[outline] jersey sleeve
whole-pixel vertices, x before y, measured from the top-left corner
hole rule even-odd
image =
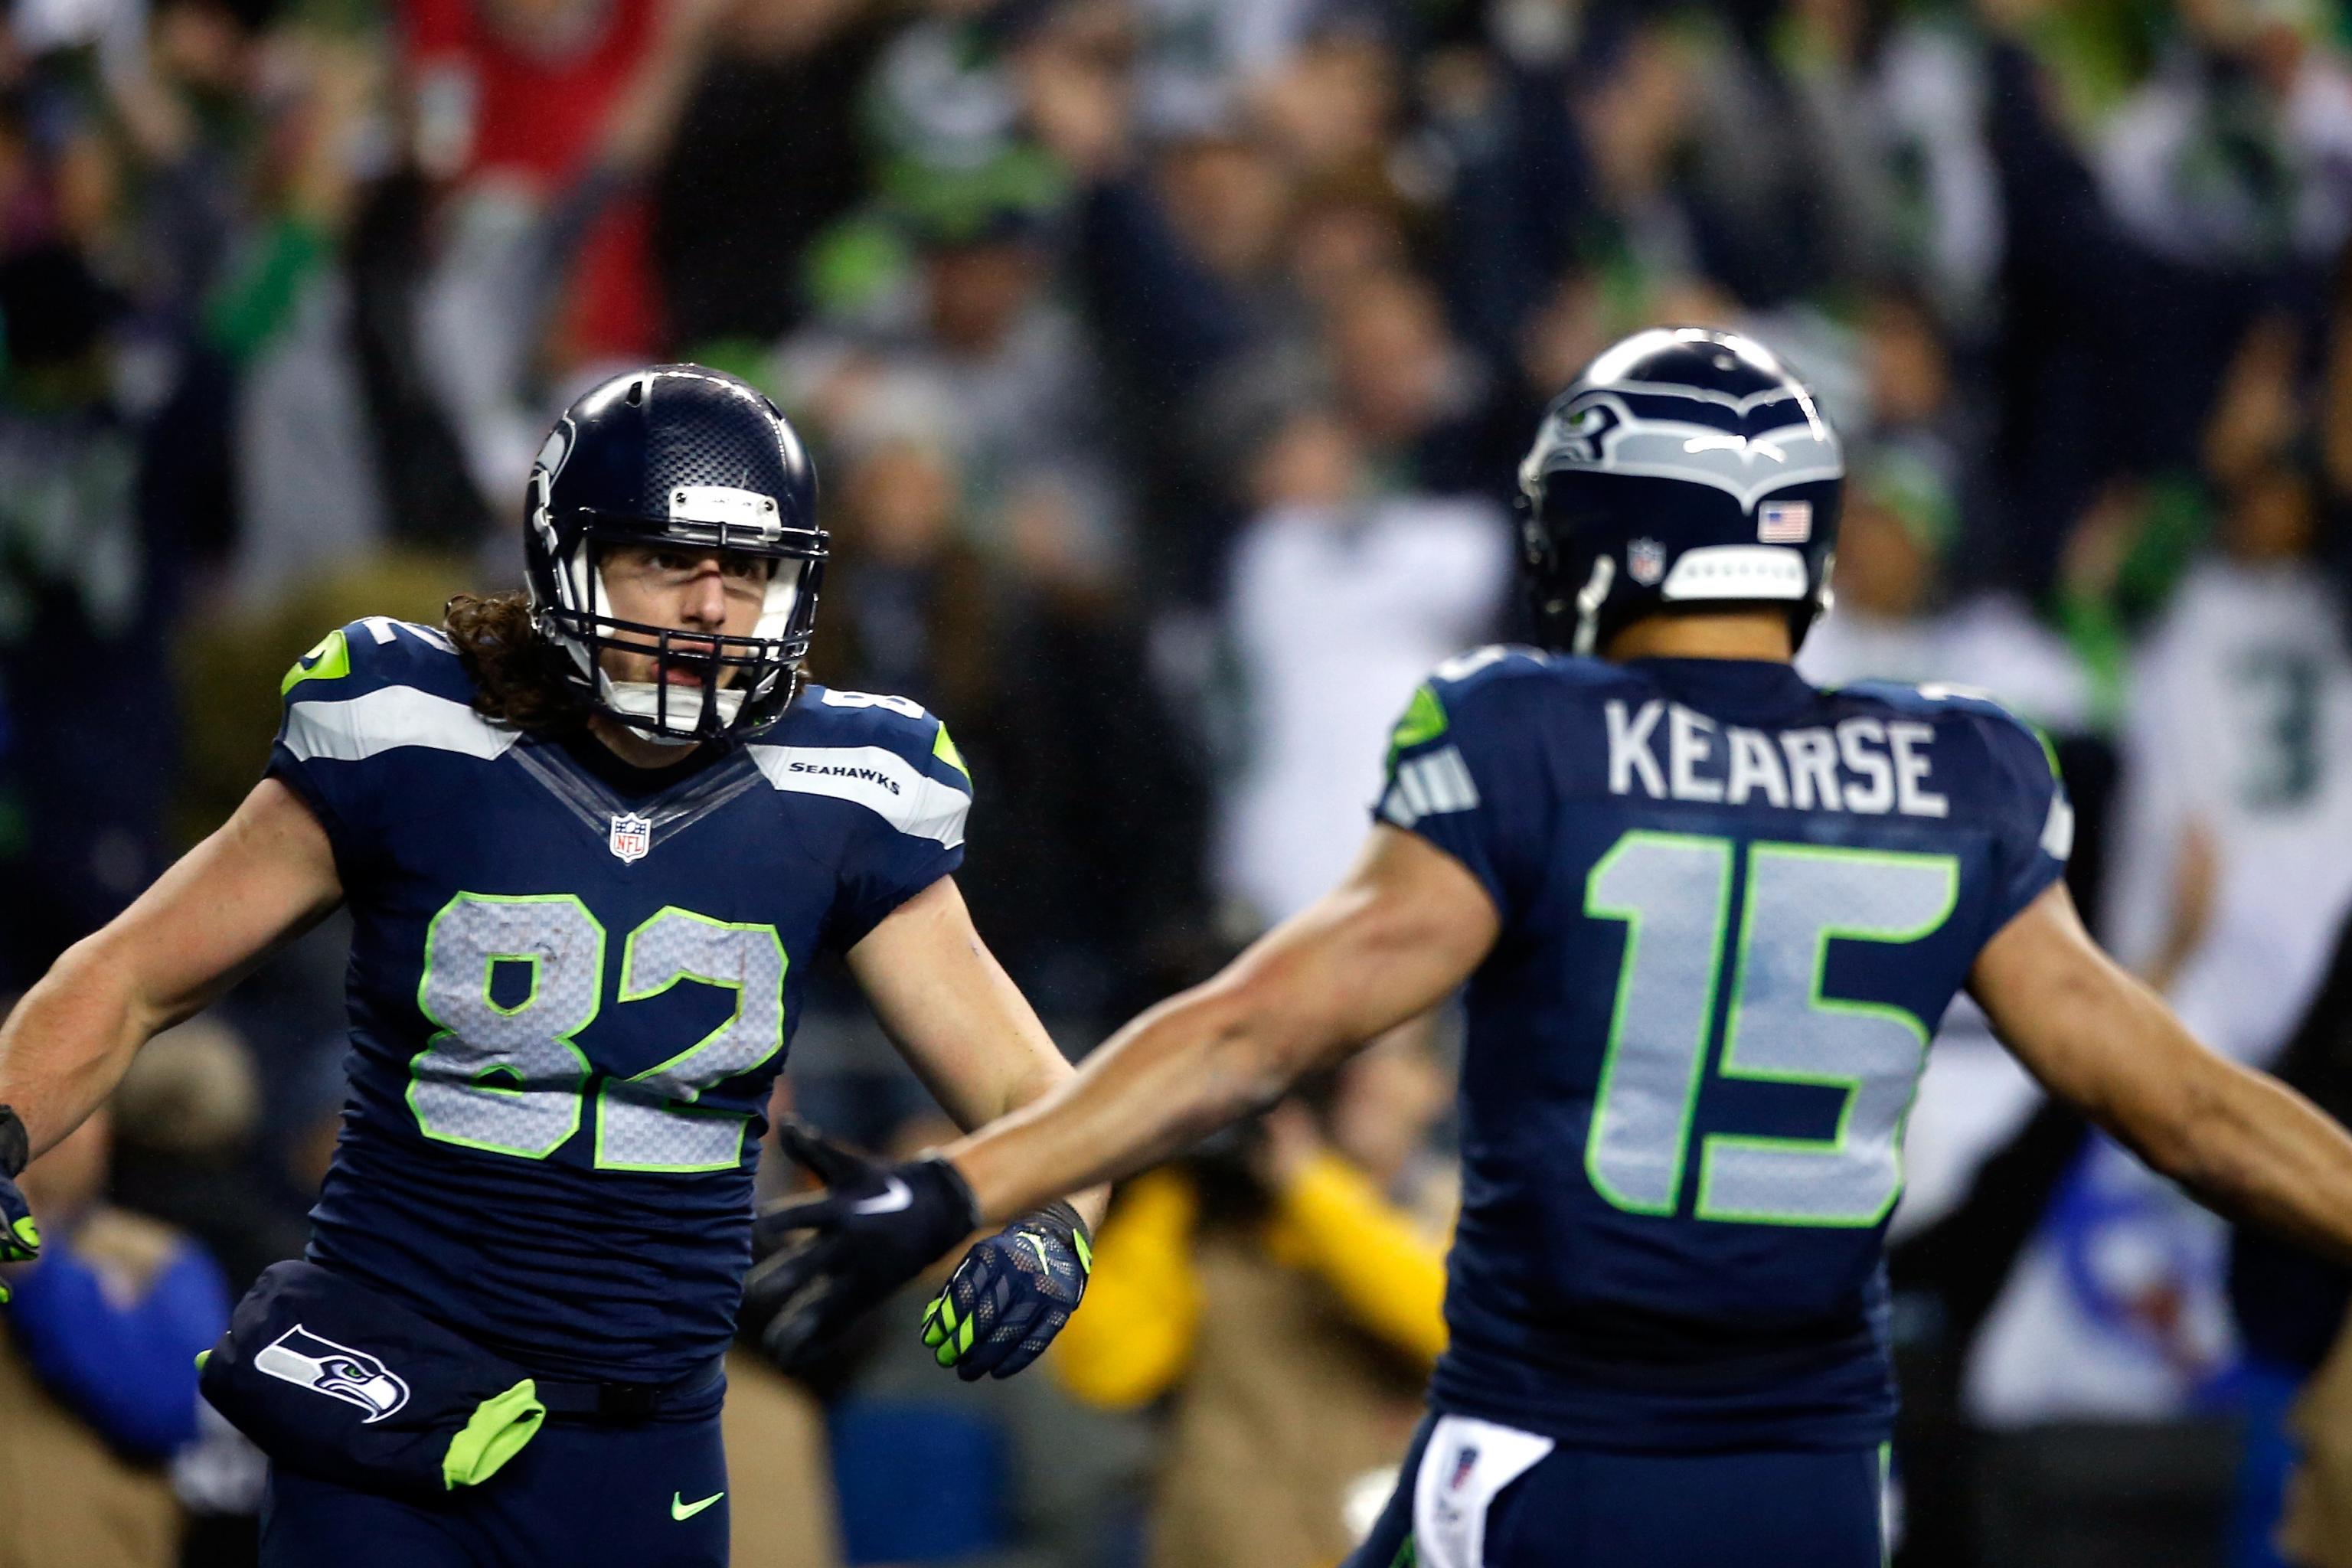
[[[892,714],[879,721],[866,763],[881,784],[860,796],[873,808],[863,831],[845,848],[831,928],[833,941],[844,951],[855,945],[906,900],[961,866],[967,817],[974,793],[966,765],[942,721],[929,714],[914,721]]]
[[[375,685],[368,671],[354,671],[352,626],[332,630],[289,668],[280,681],[281,721],[265,773],[281,781],[301,797],[326,830],[339,867],[348,867],[357,850],[357,827],[370,818],[370,771],[336,753],[350,749],[337,745],[332,738],[344,705]]]
[[[1552,786],[1537,727],[1517,711],[1533,683],[1512,678],[1540,668],[1530,655],[1495,647],[1450,662],[1416,690],[1391,734],[1383,788],[1372,813],[1376,820],[1415,833],[1459,860],[1480,881],[1506,921],[1522,910],[1536,883],[1549,832]]]
[[[473,685],[446,633],[435,627],[374,616],[336,629],[298,659],[280,680],[283,717],[266,772],[297,792],[323,825],[347,885],[368,863],[385,813],[397,804],[386,782],[387,756],[416,748],[492,760],[515,743],[519,732],[489,722],[473,710]]]
[[[1990,747],[1994,814],[1994,903],[1987,937],[1997,931],[2063,875],[2072,850],[2074,825],[2073,809],[2058,770],[2055,753],[2038,731],[1987,703],[1979,721]]]

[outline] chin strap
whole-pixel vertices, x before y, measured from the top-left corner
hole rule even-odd
[[[597,679],[601,700],[618,714],[647,721],[645,727],[631,726],[648,739],[664,745],[690,746],[710,738],[700,733],[705,692],[700,687],[667,687],[665,713],[665,688],[655,682],[614,681],[600,671]],[[731,724],[744,701],[744,692],[736,689],[721,689],[715,693],[721,731]]]

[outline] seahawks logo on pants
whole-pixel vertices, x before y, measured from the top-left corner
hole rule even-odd
[[[409,1400],[409,1386],[375,1356],[320,1337],[298,1323],[256,1354],[252,1365],[261,1373],[368,1410],[362,1424],[372,1424],[399,1410]]]

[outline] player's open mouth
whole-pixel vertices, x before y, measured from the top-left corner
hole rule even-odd
[[[668,684],[699,688],[709,679],[712,666],[719,661],[717,645],[698,641],[682,645],[673,642],[658,662],[661,681]]]

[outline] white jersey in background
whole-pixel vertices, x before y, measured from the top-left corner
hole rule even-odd
[[[1496,509],[1477,501],[1407,495],[1349,509],[1287,507],[1263,514],[1245,529],[1235,552],[1226,608],[1226,632],[1245,683],[1241,769],[1220,792],[1214,867],[1218,890],[1270,923],[1310,903],[1339,879],[1363,844],[1367,807],[1381,789],[1384,748],[1397,713],[1433,665],[1487,638],[1509,584],[1509,531]]]
[[[2106,940],[2123,962],[2143,967],[2156,956],[2173,912],[2183,848],[2192,824],[2201,823],[2214,845],[2217,883],[2204,934],[2181,968],[2168,998],[2200,1037],[2242,1061],[2269,1063],[2310,1003],[2352,893],[2352,669],[2340,606],[2315,571],[2305,565],[2247,566],[2213,558],[2193,568],[2136,665],[2106,889]]]

